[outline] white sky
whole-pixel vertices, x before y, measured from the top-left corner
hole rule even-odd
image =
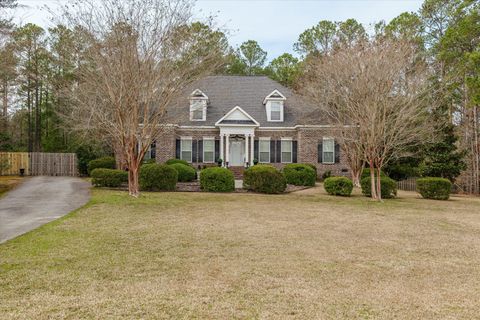
[[[336,0],[332,1],[322,0],[301,1],[286,0],[198,0],[196,5],[197,15],[201,17],[212,15],[217,17],[218,24],[231,30],[230,44],[237,46],[243,42],[250,39],[258,41],[261,47],[268,52],[268,61],[285,52],[293,53],[293,43],[297,40],[300,33],[322,20],[342,21],[350,18],[354,18],[365,25],[382,20],[389,21],[404,11],[417,11],[424,0]],[[48,28],[51,24],[48,13],[40,8],[46,5],[53,7],[61,0],[18,0],[25,7],[17,10],[15,18],[22,23],[32,22]]]

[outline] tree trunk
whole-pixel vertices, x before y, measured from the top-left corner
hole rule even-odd
[[[361,187],[360,180],[360,178],[362,171],[363,168],[357,169],[359,168],[351,168],[351,175],[352,181],[355,187]]]
[[[139,168],[138,164],[136,165],[131,165],[129,166],[128,177],[128,183],[129,195],[138,198],[140,194],[139,187]]]
[[[380,201],[382,200],[381,189],[381,178],[380,174],[381,170],[379,165],[377,169],[376,184],[377,199]]]
[[[376,186],[375,179],[375,169],[373,163],[373,161],[369,161],[370,170],[371,186],[371,195],[372,199],[378,199]]]

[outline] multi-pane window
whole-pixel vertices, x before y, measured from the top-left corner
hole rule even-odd
[[[203,100],[198,100],[192,99],[194,100],[191,100],[190,108],[191,114],[191,120],[194,120],[199,121],[204,120],[204,113],[206,110],[206,102]]]
[[[181,159],[190,162],[192,162],[192,139],[181,139]]]
[[[259,140],[259,162],[262,163],[266,163],[270,162],[270,140]]]
[[[214,158],[215,144],[213,139],[204,139],[203,142],[203,161],[206,163],[211,162],[213,163],[214,162]]]
[[[291,163],[292,161],[292,140],[282,140],[281,143],[281,162],[284,163]]]
[[[271,101],[270,104],[270,109],[271,113],[270,120],[273,121],[279,121],[281,120],[281,116],[282,102],[278,101]]]
[[[323,139],[322,150],[322,162],[327,164],[331,164],[335,162],[335,144],[334,139],[330,138],[325,138]]]

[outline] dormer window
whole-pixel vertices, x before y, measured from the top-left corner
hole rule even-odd
[[[277,90],[275,90],[264,99],[264,103],[266,107],[267,121],[272,122],[284,122],[284,101],[287,99]]]
[[[197,89],[190,95],[190,120],[193,121],[206,121],[206,117],[208,97],[201,91],[201,90]]]

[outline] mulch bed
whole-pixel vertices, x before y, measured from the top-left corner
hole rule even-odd
[[[199,181],[194,181],[192,182],[178,182],[177,185],[177,191],[184,192],[202,192],[200,188],[200,184]],[[286,193],[302,190],[310,188],[311,187],[305,186],[304,186],[287,185],[285,192]],[[244,189],[235,189],[234,193],[252,193],[254,192]]]

